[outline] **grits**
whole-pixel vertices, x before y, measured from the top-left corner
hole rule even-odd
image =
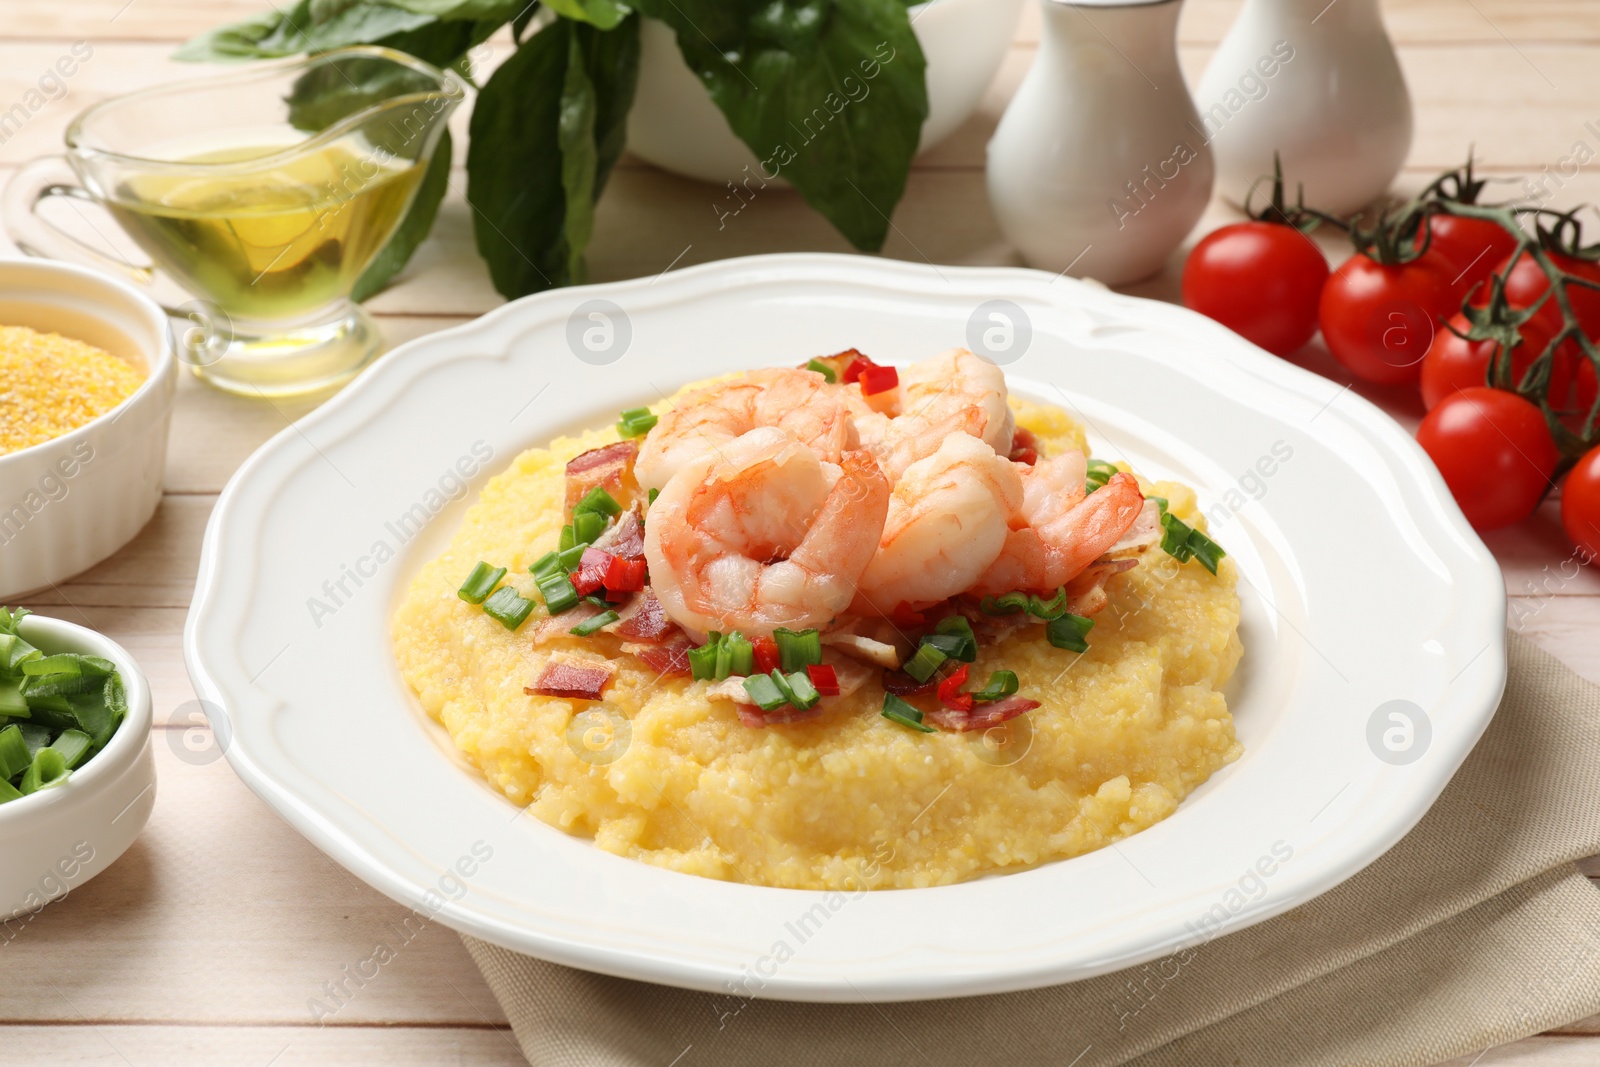
[[[1164,819],[1193,790],[1242,752],[1221,690],[1241,657],[1235,563],[1224,557],[1217,576],[1152,549],[1137,568],[1114,580],[1084,656],[1052,648],[1038,625],[980,650],[974,680],[1002,667],[1018,673],[1022,691],[1044,705],[985,734],[916,733],[879,716],[883,693],[875,681],[848,698],[833,698],[816,720],[758,730],[741,725],[731,702],[707,700],[705,681],[663,679],[625,655],[603,703],[630,723],[615,735],[575,718],[594,703],[526,694],[522,690],[545,653],[456,596],[456,587],[480,558],[506,565],[523,596],[536,596],[528,567],[555,545],[561,521],[566,460],[617,439],[610,427],[526,451],[487,485],[445,553],[422,568],[392,623],[398,665],[425,707],[496,788],[546,822],[612,852],[687,873],[764,885],[815,889],[926,887],[1077,855],[1107,845]],[[1045,453],[1084,445],[1082,430],[1063,411],[1011,398],[1018,424],[1036,433]],[[1192,492],[1179,484],[1143,486],[1168,498],[1175,514],[1204,529]],[[556,647],[615,650],[614,638],[559,641]]]

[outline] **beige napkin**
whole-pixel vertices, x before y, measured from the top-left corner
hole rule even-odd
[[[1396,847],[1353,879],[1295,911],[1203,945],[1182,965],[1175,959],[1081,982],[1021,993],[918,1003],[821,1005],[737,999],[589,974],[463,938],[510,1019],[523,1052],[534,1067],[691,1067],[708,1064],[773,1066],[869,1063],[876,1067],[987,1063],[1063,1067],[1237,1065],[1425,1065],[1533,1034],[1600,1011],[1600,895],[1572,863],[1600,851],[1600,692],[1533,645],[1512,636],[1508,690],[1492,725],[1435,807]]]

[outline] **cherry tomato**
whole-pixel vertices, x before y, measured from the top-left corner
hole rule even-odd
[[[1283,356],[1309,341],[1316,328],[1318,301],[1330,271],[1324,255],[1310,239],[1288,224],[1252,220],[1223,226],[1204,237],[1189,255],[1182,277],[1183,304],[1216,320],[1266,350]]]
[[[1564,528],[1571,542],[1586,555],[1585,563],[1600,558],[1600,446],[1584,455],[1568,475],[1563,487],[1561,503],[1561,515]]]
[[[1539,408],[1510,391],[1475,386],[1448,396],[1427,414],[1417,432],[1417,441],[1431,457],[1469,522],[1480,531],[1492,530],[1525,519],[1537,505],[1560,458]]]
[[[1469,324],[1464,315],[1458,313],[1449,320],[1450,329],[1440,328],[1423,361],[1421,373],[1421,392],[1426,409],[1431,410],[1445,397],[1459,390],[1487,385],[1489,364],[1497,345],[1492,341],[1467,341],[1452,331],[1468,332]],[[1513,383],[1519,382],[1531,363],[1542,353],[1549,340],[1543,324],[1531,321],[1520,330],[1522,341],[1513,349],[1512,368]],[[1564,396],[1571,390],[1571,376],[1575,368],[1570,360],[1564,361],[1558,356],[1552,369],[1551,395]]]
[[[1379,384],[1402,384],[1419,380],[1421,363],[1444,319],[1458,308],[1449,262],[1431,250],[1405,263],[1384,264],[1358,252],[1330,278],[1322,293],[1319,309],[1320,328],[1330,351],[1353,375]]]
[[[1429,248],[1449,262],[1457,294],[1461,298],[1488,279],[1498,266],[1508,259],[1516,247],[1518,238],[1497,223],[1490,220],[1440,214],[1430,217],[1427,224]]]
[[[1586,413],[1600,392],[1594,368],[1575,341],[1569,339],[1558,350],[1552,370],[1550,400],[1559,411]],[[1499,263],[1494,272],[1505,277],[1505,295],[1511,307],[1519,309],[1530,307],[1549,290],[1549,280],[1533,258],[1522,252],[1513,264],[1509,257]],[[1569,285],[1566,292],[1585,335],[1600,340],[1600,291]],[[1559,307],[1552,299],[1546,301],[1523,328],[1524,338],[1534,329],[1548,342],[1565,324]],[[1600,265],[1552,251],[1550,255],[1556,265],[1575,274],[1600,281]],[[1485,306],[1489,296],[1485,288],[1473,296],[1474,306]]]

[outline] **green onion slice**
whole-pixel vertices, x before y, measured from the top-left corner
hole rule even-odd
[[[837,376],[831,367],[817,359],[810,359],[804,368],[816,372],[823,376],[828,383],[833,384],[837,382]]]
[[[66,730],[49,747],[60,753],[68,769],[76,768],[89,753],[94,744],[93,739],[87,734],[77,730]]]
[[[739,632],[731,632],[724,638],[723,645],[728,651],[729,676],[749,676],[754,670],[754,655],[752,643]],[[718,662],[720,666],[721,656],[719,652]]]
[[[950,657],[968,663],[975,662],[977,655],[977,641],[969,621],[962,615],[952,615],[941,620],[936,626],[936,634],[923,638],[924,642],[933,644]]]
[[[574,512],[583,511],[595,512],[608,517],[614,517],[622,511],[620,504],[602,487],[596,486],[587,493],[574,508]]]
[[[624,438],[633,438],[643,436],[658,423],[658,417],[651,413],[646,406],[622,411],[617,427],[620,436]]]
[[[926,682],[948,657],[942,649],[931,643],[924,643],[919,646],[915,654],[901,668],[919,682]]]
[[[743,685],[753,703],[764,711],[773,711],[789,702],[789,698],[780,690],[769,675],[759,674],[745,678]]]
[[[972,693],[973,699],[980,702],[991,702],[1017,693],[1019,689],[1019,678],[1014,672],[1007,670],[1000,670],[992,672],[988,683],[985,687]]]
[[[652,488],[648,490],[647,499],[647,503],[653,505],[659,495],[660,491],[658,488]]]
[[[8,780],[23,772],[32,762],[33,754],[30,750],[19,727],[14,724],[0,731],[0,779]]]
[[[994,615],[1005,615],[1014,614],[1027,610],[1029,599],[1027,594],[1020,592],[1011,592],[999,597],[984,597],[980,604],[980,608],[985,614]]]
[[[32,716],[22,692],[22,681],[0,680],[0,717],[5,717],[26,719]]]
[[[774,630],[774,638],[778,648],[781,666],[785,672],[794,672],[803,670],[808,664],[821,664],[822,658],[819,632],[815,628],[797,632],[782,628]]]
[[[1029,595],[1027,611],[1035,617],[1047,621],[1055,619],[1063,615],[1066,610],[1066,593],[1063,585],[1049,602],[1042,601],[1038,596]]]
[[[1094,619],[1070,614],[1064,614],[1047,622],[1046,629],[1047,638],[1052,646],[1080,653],[1086,652],[1089,647],[1085,637],[1094,625]]]
[[[768,673],[774,685],[783,697],[784,703],[791,704],[796,704],[797,698],[788,678],[780,669],[775,668]]]
[[[0,779],[0,805],[20,798],[24,795],[6,779]]]
[[[458,590],[458,598],[473,605],[482,604],[507,572],[505,567],[495,568],[480,560]]]
[[[535,577],[535,582],[550,614],[557,615],[578,603],[579,597],[567,574],[561,570]],[[487,602],[484,609],[488,610]]]
[[[63,754],[56,749],[47,747],[39,751],[23,775],[19,788],[22,795],[28,795],[64,779],[68,773],[68,768]]]
[[[716,676],[716,668],[721,640],[721,635],[713,630],[708,636],[707,642],[702,646],[689,650],[687,656],[690,665],[692,680],[714,680]]]
[[[1087,462],[1086,485],[1086,491],[1091,493],[1104,486],[1118,471],[1117,466],[1107,461],[1091,459]]]
[[[486,599],[482,606],[485,613],[498,621],[509,630],[514,631],[525,621],[535,606],[533,601],[521,597],[513,587],[505,586]]]
[[[1205,534],[1196,529],[1191,529],[1188,539],[1188,547],[1191,553],[1211,574],[1215,575],[1221,558],[1226,555],[1225,551]]]
[[[895,695],[886,693],[881,713],[882,717],[917,731],[927,733],[935,732],[934,728],[926,725],[922,721],[923,715],[921,711]]]
[[[592,544],[604,531],[607,525],[607,516],[597,511],[586,509],[574,510],[572,527],[574,546]]]
[[[807,672],[803,669],[790,673],[787,677],[787,683],[791,696],[791,703],[800,710],[807,710],[814,706],[820,699],[820,694],[811,681]]]
[[[569,632],[575,636],[586,637],[601,629],[605,626],[617,621],[621,617],[615,610],[607,610],[571,628]]]

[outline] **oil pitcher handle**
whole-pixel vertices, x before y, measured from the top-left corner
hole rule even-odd
[[[8,235],[24,253],[37,257],[59,259],[126,276],[143,285],[150,285],[157,275],[153,266],[130,263],[120,257],[95,248],[51,223],[38,214],[38,205],[50,197],[61,197],[96,204],[95,198],[79,184],[77,176],[63,155],[42,157],[24,166],[5,186],[0,211]]]

